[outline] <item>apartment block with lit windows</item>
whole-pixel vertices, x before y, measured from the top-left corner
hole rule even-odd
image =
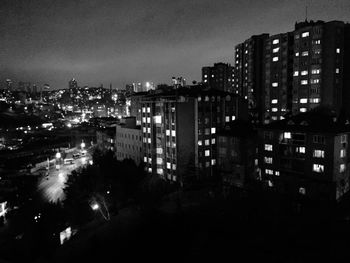
[[[202,70],[202,82],[208,87],[223,91],[231,92],[233,91],[234,83],[234,66],[233,68],[230,64],[222,63],[215,63],[214,66],[210,67],[203,67]]]
[[[254,36],[240,44],[235,46],[235,66],[234,92],[247,100],[248,104],[248,111],[250,119],[254,122],[257,123],[261,122],[263,118],[264,92],[263,85],[263,61],[264,43],[269,36],[268,33]]]
[[[321,105],[330,107],[335,110],[338,114],[342,111],[349,113],[349,107],[350,93],[347,88],[350,84],[350,54],[349,29],[350,25],[339,21],[322,22],[324,21],[306,22],[296,23],[294,33],[293,84],[292,109],[294,114],[307,111]]]
[[[264,58],[263,62],[264,66],[263,74],[264,96],[264,123],[268,123],[272,121],[280,120],[284,118],[285,114],[291,112],[292,104],[291,105],[292,99],[293,77],[292,78],[293,70],[293,42],[294,38],[292,33],[285,33],[272,36],[266,39],[264,45]]]
[[[177,182],[183,184],[193,180],[199,180],[210,177],[214,174],[217,160],[216,147],[217,140],[216,135],[218,129],[224,127],[225,123],[229,122],[241,116],[245,116],[244,110],[246,106],[242,106],[243,101],[237,96],[231,93],[211,89],[204,91],[202,87],[196,86],[188,88],[182,88],[158,94],[151,94],[145,97],[142,102],[142,126],[144,157],[145,167],[149,173],[156,174],[166,180]]]
[[[310,199],[321,200],[340,200],[343,195],[349,191],[349,146],[350,126],[347,124],[341,124],[334,121],[333,117],[321,113],[317,113],[310,111],[279,121],[268,124],[263,126],[258,129],[258,157],[259,175],[258,180],[261,180],[264,185],[281,193],[293,196],[303,196]]]

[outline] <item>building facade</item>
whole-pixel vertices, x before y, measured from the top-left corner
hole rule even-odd
[[[116,133],[115,142],[116,154],[117,160],[121,161],[125,159],[132,159],[138,166],[142,161],[143,154],[142,143],[142,135],[141,131],[140,126],[136,125],[136,117],[127,117],[122,119],[120,123],[116,125]]]
[[[199,180],[213,176],[216,165],[216,131],[226,124],[239,116],[244,116],[242,102],[238,96],[230,93],[214,90],[203,91],[201,86],[196,87],[179,89],[177,90],[158,94],[154,94],[144,97],[141,104],[142,110],[142,128],[144,151],[144,161],[148,172],[159,176],[164,179],[184,184],[189,180]]]
[[[292,33],[285,33],[272,36],[266,39],[264,45],[263,71],[264,101],[263,107],[264,119],[264,123],[269,123],[269,122],[283,119],[286,114],[291,112],[292,108],[292,99],[293,77],[292,78],[293,70],[293,42],[294,38]]]
[[[268,33],[254,36],[240,44],[235,46],[235,57],[234,92],[247,100],[248,104],[248,109],[250,120],[255,123],[262,122],[263,116],[264,95],[263,82],[263,67],[264,69],[263,61],[264,45],[269,36]]]
[[[278,192],[294,196],[304,196],[311,199],[336,200],[340,200],[343,195],[349,191],[349,147],[348,141],[350,133],[350,129],[349,125],[341,125],[328,116],[320,115],[313,115],[313,112],[308,112],[280,121],[259,128],[258,160],[258,164],[260,171],[260,175],[257,179],[262,181],[265,186],[274,189]]]
[[[203,67],[202,70],[202,83],[211,88],[223,91],[231,92],[233,91],[234,81],[234,66],[233,68],[230,64],[222,63],[215,63],[214,66],[210,67]]]
[[[223,130],[219,131],[217,139],[217,170],[220,177],[222,178],[223,182],[224,192],[229,191],[235,187],[242,188],[246,187],[251,179],[256,177],[254,175],[257,171],[257,165],[255,161],[256,153],[256,132],[251,124],[245,121],[237,120],[228,124],[227,124]]]
[[[324,22],[322,21],[312,22],[314,21],[306,22],[296,23],[295,27],[294,36],[293,91],[293,98],[292,105],[294,114],[307,111],[320,105],[324,106],[328,106],[335,110],[338,114],[343,110],[349,113],[349,91],[346,90],[349,83],[349,75],[350,71],[349,66],[349,25],[339,21]]]

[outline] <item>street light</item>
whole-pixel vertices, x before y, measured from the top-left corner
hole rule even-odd
[[[56,154],[56,159],[60,159],[61,158],[61,154],[62,153],[58,152]]]
[[[86,145],[85,145],[84,141],[82,141],[81,145],[82,151],[84,149]]]
[[[96,211],[97,210],[99,209],[99,205],[96,203],[95,203],[91,205],[91,208]]]

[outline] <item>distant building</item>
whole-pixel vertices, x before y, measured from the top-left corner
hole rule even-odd
[[[343,195],[349,191],[349,178],[350,174],[349,153],[349,144],[350,126],[336,122],[332,117],[323,113],[316,112],[308,112],[283,120],[259,127],[258,164],[260,171],[260,176],[256,180],[262,180],[263,184],[268,188],[274,189],[278,192],[294,196],[303,196],[312,199],[339,200]]]
[[[132,159],[138,166],[142,161],[143,156],[142,141],[142,134],[140,126],[136,125],[136,117],[127,117],[122,119],[120,123],[116,127],[116,137],[115,142],[116,154],[117,160]]]
[[[220,63],[215,63],[214,66],[210,67],[203,67],[202,70],[202,81],[207,87],[223,91],[232,92],[233,92],[234,82],[234,66],[233,68],[230,64]]]
[[[186,86],[186,80],[182,77],[172,77],[172,85],[174,88],[178,88]]]
[[[194,87],[178,89],[166,92],[144,96],[141,103],[142,111],[142,132],[145,168],[148,172],[170,181],[179,182],[181,185],[189,181],[207,179],[213,176],[217,160],[216,145],[217,141],[217,131],[227,123],[239,117],[244,115],[244,110],[246,106],[242,105],[242,100],[237,96],[231,93],[211,89],[203,92],[203,87],[199,86]]]
[[[257,163],[255,163],[256,149],[257,144],[256,141],[256,132],[251,124],[248,122],[240,120],[235,120],[235,121],[227,124],[224,129],[218,132],[217,139],[217,171],[223,182],[224,190],[229,192],[232,187],[245,188],[252,180],[252,176],[257,172]]]

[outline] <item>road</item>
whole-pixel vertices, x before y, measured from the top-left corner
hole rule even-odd
[[[71,173],[73,171],[88,164],[92,158],[90,154],[86,152],[86,156],[75,159],[73,164],[62,164],[58,170],[54,167],[50,168],[48,176],[44,176],[39,179],[38,190],[41,192],[44,199],[50,202],[56,202],[64,200],[65,196],[63,190],[65,186],[65,182],[67,181],[68,177]]]

